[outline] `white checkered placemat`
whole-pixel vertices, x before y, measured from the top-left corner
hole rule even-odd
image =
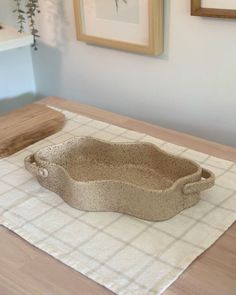
[[[0,160],[0,223],[4,225],[31,243],[59,260],[118,294],[129,295],[152,295],[161,294],[188,266],[191,262],[217,240],[236,219],[236,164],[234,163],[166,142],[156,138],[85,117],[74,113],[60,110],[66,115],[67,121],[63,130],[7,158]],[[85,212],[74,209],[69,206],[57,195],[40,186],[37,181],[24,168],[24,158],[31,153],[45,146],[62,142],[74,136],[84,136],[88,135],[114,142],[141,141],[151,142],[169,152],[189,158],[196,161],[216,174],[216,185],[211,189],[202,193],[201,201],[195,206],[184,211],[177,216],[167,221],[159,222],[149,222],[122,214],[109,212]]]

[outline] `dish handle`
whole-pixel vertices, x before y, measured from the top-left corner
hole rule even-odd
[[[40,167],[37,164],[34,157],[34,154],[30,154],[32,155],[27,156],[24,161],[25,166],[26,170],[28,170],[32,175],[36,176],[40,176],[44,178],[46,178],[48,176],[48,172],[47,169]]]
[[[202,179],[196,182],[190,183],[184,185],[183,190],[184,194],[199,193],[199,192],[210,188],[214,185],[215,181],[215,174],[210,171],[206,169],[202,168]]]

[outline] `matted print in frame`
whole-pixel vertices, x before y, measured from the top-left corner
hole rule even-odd
[[[76,21],[77,35],[78,40],[97,45],[144,54],[155,55],[162,53],[163,49],[163,0],[107,0],[74,0],[75,17]]]

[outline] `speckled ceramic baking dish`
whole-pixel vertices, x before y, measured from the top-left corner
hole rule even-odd
[[[171,155],[150,143],[112,143],[103,141],[90,137],[71,138],[64,143],[44,148],[26,158],[25,163],[26,169],[36,176],[42,186],[56,193],[71,206],[81,210],[92,211],[110,211],[123,213],[147,220],[158,221],[171,218],[183,210],[196,204],[200,198],[200,192],[214,185],[214,174],[190,160]]]

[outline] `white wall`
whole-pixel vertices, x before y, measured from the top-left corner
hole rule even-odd
[[[55,95],[79,101],[158,124],[162,126],[171,128],[227,144],[236,146],[236,20],[225,20],[196,17],[190,16],[190,0],[165,0],[165,53],[158,57],[150,57],[87,45],[81,42],[76,41],[72,2],[71,0],[41,0],[41,15],[39,19],[42,43],[39,52],[34,56],[37,90],[41,96],[50,95]]]
[[[33,69],[31,54],[31,47],[25,47],[23,48],[13,49],[8,51],[0,52],[0,114],[4,112],[21,106],[34,100],[35,96],[35,85]],[[7,0],[0,0],[0,22],[5,23],[9,25],[16,26],[16,17],[12,14],[12,10],[14,7],[14,2]]]

